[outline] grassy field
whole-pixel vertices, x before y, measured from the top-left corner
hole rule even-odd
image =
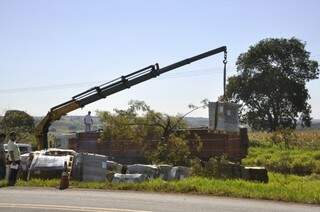
[[[310,150],[298,149],[287,150],[274,147],[263,148],[251,147],[248,156],[243,160],[243,164],[249,166],[264,166],[270,171],[282,173],[287,174],[306,175],[315,174],[320,174],[320,150],[316,150],[314,151]]]
[[[250,132],[249,134],[250,146],[257,147],[273,147],[275,146],[281,148],[290,148],[288,149],[296,148],[300,148],[308,150],[320,150],[320,131],[319,129],[317,130],[306,130],[300,131],[298,130],[290,132],[291,131],[285,131],[272,133],[262,132]],[[285,139],[287,142],[289,147],[285,147]]]
[[[268,184],[244,181],[245,180],[227,180],[211,179],[199,177],[193,177],[178,181],[171,181],[167,182],[159,179],[148,181],[141,183],[119,183],[97,182],[86,182],[70,181],[70,188],[85,188],[111,190],[131,190],[153,192],[160,192],[183,193],[220,196],[261,199],[276,200],[304,203],[320,204],[320,179],[316,175],[312,176],[299,177],[299,176],[270,173],[269,178],[270,180]],[[18,181],[17,186],[40,187],[56,187],[60,184],[58,179],[50,180],[45,180],[33,179],[27,182],[23,181]],[[0,187],[5,186],[4,181],[0,182]]]
[[[310,131],[304,131],[269,133],[260,132],[254,133],[249,133],[250,146],[247,157],[242,161],[244,165],[253,166],[265,166],[270,171],[288,174],[305,175],[316,174],[320,175],[320,130],[314,130]]]

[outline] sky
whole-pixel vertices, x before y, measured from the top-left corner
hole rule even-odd
[[[19,109],[35,116],[43,116],[52,107],[69,100],[75,95],[85,90],[152,64],[157,63],[162,67],[191,56],[226,45],[228,50],[227,76],[235,75],[236,71],[235,61],[240,54],[246,52],[250,46],[266,38],[288,38],[295,37],[307,43],[306,48],[311,54],[311,59],[320,61],[320,0],[270,0],[266,1],[244,0],[207,1],[203,0],[164,0],[158,1],[138,0],[134,1],[114,0],[105,1],[93,0],[88,1],[74,0],[30,0],[26,1],[8,0],[0,0],[0,116],[10,109]],[[83,115],[89,111],[110,111],[114,108],[125,108],[130,100],[143,100],[155,110],[170,114],[187,113],[189,104],[198,104],[204,97],[214,102],[223,92],[223,54],[219,54],[165,74],[72,112],[68,115]],[[320,79],[307,83],[311,99],[312,113],[313,118],[320,118]],[[191,116],[208,117],[208,111],[204,109],[193,112]]]

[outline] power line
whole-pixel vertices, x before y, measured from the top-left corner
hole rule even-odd
[[[94,82],[87,82],[75,83],[59,84],[44,86],[23,87],[19,88],[6,89],[2,89],[0,90],[0,94],[7,94],[24,92],[35,91],[44,91],[53,90],[70,88],[77,87],[81,87],[89,84],[98,83],[102,83],[102,81],[96,81]]]
[[[38,92],[54,90],[73,88],[77,88],[86,86],[94,84],[100,84],[106,82],[107,80],[103,81],[97,81],[83,82],[75,83],[57,84],[41,86],[23,87],[19,88],[1,89],[0,90],[0,95],[7,94],[21,93],[28,92]],[[165,75],[163,75],[156,79],[162,80],[165,79],[188,78],[191,77],[196,77],[212,75],[223,75],[219,71],[215,71],[213,70],[217,68],[205,68],[201,69],[196,69],[186,70],[182,72],[173,73],[169,73]]]

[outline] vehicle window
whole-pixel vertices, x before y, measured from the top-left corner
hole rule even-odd
[[[20,152],[22,154],[30,152],[29,151],[28,147],[25,147],[19,146]]]

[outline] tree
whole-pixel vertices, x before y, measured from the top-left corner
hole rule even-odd
[[[226,96],[228,100],[238,103],[242,105],[240,117],[242,121],[257,130],[268,130],[273,131],[283,128],[296,128],[299,117],[302,126],[310,126],[311,122],[311,107],[307,102],[310,98],[306,84],[310,80],[317,79],[319,74],[318,63],[310,59],[310,53],[304,49],[306,44],[295,38],[287,39],[282,38],[278,39],[270,38],[262,40],[254,46],[250,46],[249,50],[245,53],[240,54],[236,63],[238,74],[229,78],[228,80]]]
[[[186,138],[188,131],[179,131],[179,129],[185,129],[187,125],[183,118],[185,116],[172,116],[154,111],[142,101],[130,101],[128,110],[119,110],[115,109],[114,113],[106,112],[97,112],[104,126],[102,137],[103,140],[114,140],[113,145],[116,145],[120,150],[124,151],[131,143],[135,143],[137,145],[141,145],[146,157],[150,162],[157,163],[161,162],[166,163],[171,163],[177,165],[186,165],[188,162],[194,151],[190,151],[191,144],[189,144]],[[196,144],[192,145],[197,147],[201,145],[199,139],[196,139]],[[200,151],[200,148],[195,148],[199,151]]]
[[[18,139],[20,142],[27,143],[31,144],[33,148],[35,148],[37,144],[34,134],[35,122],[32,116],[23,111],[15,110],[8,110],[1,121],[0,124],[1,131],[6,132],[4,133],[8,134],[12,131],[16,131]]]
[[[1,121],[1,127],[7,134],[11,131],[15,131],[18,133],[32,133],[34,129],[35,126],[33,117],[26,113],[27,112],[16,110],[7,110],[2,120]]]

